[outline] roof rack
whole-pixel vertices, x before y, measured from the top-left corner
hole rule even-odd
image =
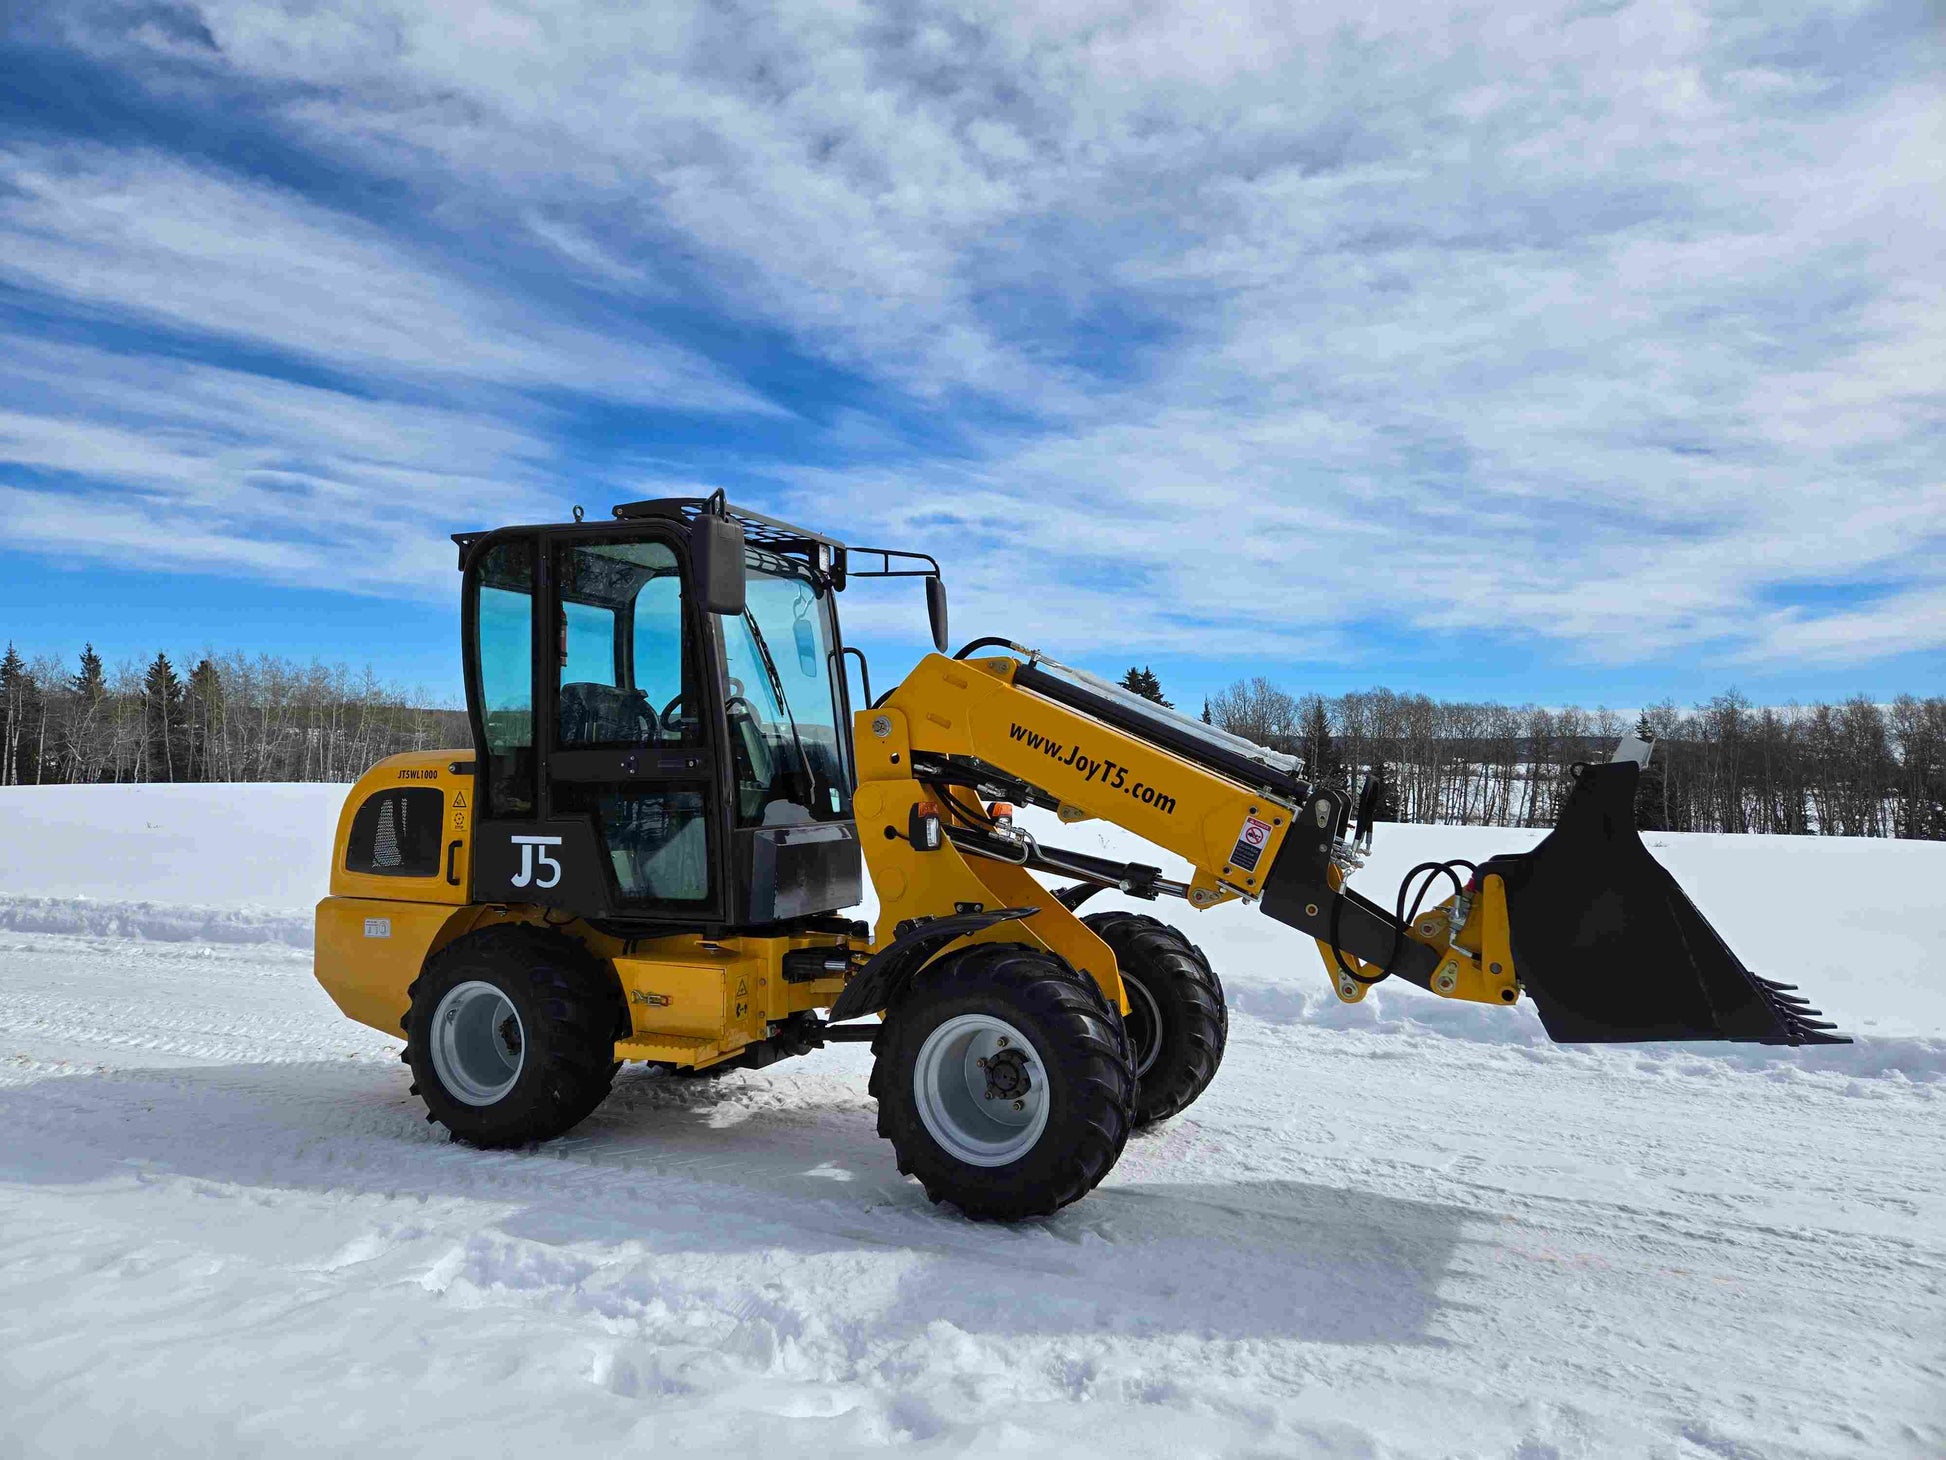
[[[794,552],[807,559],[814,572],[828,574],[837,587],[843,588],[847,558],[847,546],[840,540],[755,511],[726,503],[721,490],[709,497],[663,498],[620,504],[612,509],[614,519],[624,521],[661,519],[687,525],[706,513],[724,516],[742,525],[747,545],[781,556]],[[489,529],[451,534],[459,549],[459,565],[463,570],[471,546],[492,533]],[[561,527],[584,525],[582,510],[576,507],[574,524],[552,524]]]
[[[845,545],[837,539],[746,508],[725,503],[721,513],[744,527],[747,543],[775,549],[790,545],[823,544],[841,553]],[[637,520],[656,517],[691,522],[711,508],[712,497],[655,499],[616,505],[612,515],[618,520]]]

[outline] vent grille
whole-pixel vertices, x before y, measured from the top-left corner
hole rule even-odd
[[[348,842],[345,871],[366,875],[395,876],[433,876],[439,871],[441,830],[444,813],[444,793],[434,788],[415,787],[387,789],[371,796],[358,808]]]

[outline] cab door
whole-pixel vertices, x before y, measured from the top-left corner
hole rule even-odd
[[[469,653],[469,701],[475,707],[476,737],[486,761],[480,780],[484,810],[475,838],[473,892],[478,901],[540,903],[584,914],[691,927],[723,921],[723,804],[713,730],[720,717],[698,670],[700,641],[679,538],[650,528],[536,530],[485,541],[470,568],[465,603]]]

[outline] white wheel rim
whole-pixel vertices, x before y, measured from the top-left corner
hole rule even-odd
[[[1148,1036],[1145,1047],[1139,1046],[1134,1049],[1136,1075],[1138,1079],[1149,1071],[1159,1056],[1162,1040],[1162,1018],[1158,1002],[1146,987],[1134,978],[1123,973],[1122,978],[1124,989],[1131,1005],[1131,1015],[1139,1012],[1146,1024]]]
[[[913,1076],[916,1105],[923,1124],[936,1143],[954,1159],[978,1167],[1001,1167],[1032,1151],[1046,1129],[1051,1105],[1044,1063],[1031,1043],[1012,1025],[988,1014],[967,1014],[948,1019],[931,1032],[920,1049]]]
[[[500,989],[483,981],[469,981],[455,986],[442,998],[433,1015],[429,1048],[434,1069],[448,1095],[472,1107],[495,1104],[513,1088],[524,1066],[525,1046],[524,1028],[512,1003]]]

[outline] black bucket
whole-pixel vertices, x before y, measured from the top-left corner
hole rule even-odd
[[[1478,870],[1505,879],[1514,965],[1550,1037],[1557,1042],[1736,1041],[1786,1045],[1847,1043],[1789,986],[1763,978],[1747,969],[1641,841],[1632,814],[1640,768],[1633,760],[1581,767],[1554,831],[1531,852],[1493,857]]]

